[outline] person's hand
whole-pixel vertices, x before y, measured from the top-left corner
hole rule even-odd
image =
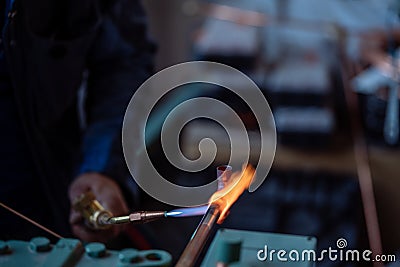
[[[70,186],[69,191],[69,197],[72,204],[75,198],[88,191],[92,191],[99,202],[103,205],[105,209],[111,212],[115,216],[125,215],[128,214],[128,208],[121,191],[117,183],[108,177],[98,173],[87,173],[81,175],[74,180]],[[93,230],[84,225],[82,216],[77,212],[71,208],[70,218],[70,222],[73,234],[84,241],[91,242],[96,241],[105,242],[118,235],[123,230],[123,226],[113,226],[109,229],[105,230]]]

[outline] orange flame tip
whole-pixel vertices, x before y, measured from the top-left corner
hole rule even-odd
[[[219,225],[224,221],[228,214],[230,208],[233,204],[240,196],[244,191],[248,189],[255,175],[255,170],[252,166],[248,164],[247,166],[243,165],[241,172],[236,172],[232,173],[230,180],[226,186],[222,189],[214,193],[211,197],[209,202],[210,206],[213,205],[217,206],[220,212],[220,216],[217,222]]]

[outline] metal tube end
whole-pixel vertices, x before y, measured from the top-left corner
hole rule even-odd
[[[106,223],[109,224],[118,224],[129,223],[130,221],[129,216],[120,216],[118,217],[112,217],[108,219]]]

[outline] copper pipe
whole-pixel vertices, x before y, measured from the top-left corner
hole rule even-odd
[[[207,241],[209,236],[210,236],[213,225],[217,222],[220,215],[220,209],[218,205],[212,203],[196,229],[191,239],[182,254],[179,260],[176,265],[176,267],[189,267],[194,266],[198,257],[201,253]]]
[[[52,235],[57,238],[61,239],[64,238],[60,235],[54,232],[48,228],[40,224],[24,215],[6,205],[1,202],[0,201],[0,206],[13,213],[14,214],[27,221],[39,228]]]

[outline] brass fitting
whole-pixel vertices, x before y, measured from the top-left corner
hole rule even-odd
[[[73,202],[73,209],[80,213],[84,218],[87,226],[93,229],[108,229],[111,225],[106,222],[113,216],[111,212],[107,211],[96,199],[94,193],[89,191],[77,197]]]

